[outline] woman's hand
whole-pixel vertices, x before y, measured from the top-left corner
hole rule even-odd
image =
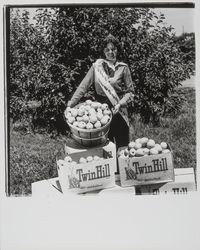
[[[119,111],[121,106],[119,102],[118,104],[115,105],[112,111],[113,111],[113,114],[117,114]]]

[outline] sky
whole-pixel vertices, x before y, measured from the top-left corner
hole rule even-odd
[[[171,25],[174,27],[177,36],[178,35],[182,34],[183,31],[188,33],[190,32],[194,32],[194,15],[195,9],[193,8],[155,8],[154,11],[159,14],[159,13],[163,13],[164,14],[166,19],[165,20],[166,24]],[[29,8],[29,11],[32,18],[35,14],[35,12],[36,8]]]
[[[164,14],[166,19],[166,23],[173,26],[175,29],[176,35],[178,35],[182,34],[183,31],[188,33],[190,32],[194,32],[194,15],[195,9],[193,8],[158,8],[154,10],[158,13],[160,12]]]

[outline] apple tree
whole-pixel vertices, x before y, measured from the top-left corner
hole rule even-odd
[[[184,53],[174,40],[175,34],[172,27],[166,25],[164,14],[156,14],[152,9],[146,8],[133,8],[105,7],[89,7],[75,6],[71,5],[57,8],[38,9],[35,18],[36,23],[33,27],[26,26],[30,33],[24,32],[20,39],[26,43],[27,41],[31,44],[20,58],[20,62],[24,60],[28,55],[33,57],[25,67],[20,70],[20,78],[24,73],[25,77],[22,81],[27,83],[31,81],[32,88],[26,89],[28,98],[33,98],[42,104],[36,110],[37,119],[36,122],[42,126],[42,124],[50,129],[56,129],[61,131],[66,129],[63,113],[67,103],[85,75],[93,62],[98,58],[102,56],[101,44],[103,39],[110,33],[116,37],[119,41],[121,49],[118,54],[118,58],[129,64],[134,85],[135,98],[129,107],[130,114],[134,113],[138,113],[145,122],[149,122],[158,123],[160,117],[166,114],[168,105],[173,105],[175,100],[176,111],[181,105],[182,97],[176,93],[178,87],[184,79],[189,78],[194,71],[194,67],[184,60]],[[87,96],[93,98],[93,87],[87,92]],[[33,77],[28,78],[27,66]],[[16,53],[14,48],[12,54]],[[13,72],[17,73],[14,68]],[[34,32],[30,34],[33,29]],[[18,27],[20,33],[20,27]]]

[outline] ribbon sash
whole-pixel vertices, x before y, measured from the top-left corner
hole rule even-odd
[[[95,68],[95,76],[97,81],[100,85],[106,95],[113,106],[115,106],[119,101],[120,100],[115,90],[108,81],[108,77],[105,72],[102,66],[102,65],[96,63],[94,64]],[[119,112],[129,127],[128,113],[126,108],[120,108],[120,110]]]

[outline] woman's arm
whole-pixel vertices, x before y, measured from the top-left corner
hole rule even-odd
[[[89,70],[88,72],[76,90],[71,99],[68,103],[67,106],[70,107],[74,107],[84,95],[87,91],[94,81],[94,70],[93,65]]]
[[[122,106],[122,107],[127,105],[127,103],[128,103],[133,99],[134,95],[133,92],[134,94],[134,87],[133,82],[131,76],[130,70],[128,66],[126,67],[125,67],[123,75],[124,81],[126,88],[125,94],[119,102],[120,106]]]

